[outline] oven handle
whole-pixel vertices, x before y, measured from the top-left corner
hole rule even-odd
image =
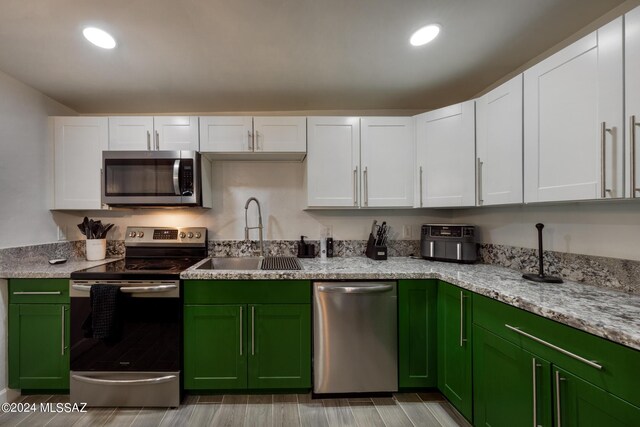
[[[176,289],[178,285],[171,284],[167,285],[148,286],[136,287],[121,287],[120,291],[124,293],[143,293],[164,292]],[[83,291],[90,291],[92,285],[87,285],[73,284],[72,287],[74,290]]]
[[[176,289],[178,285],[169,284],[171,285],[144,286],[142,287],[120,287],[120,291],[124,293],[147,293],[160,292],[164,292]]]
[[[77,375],[72,375],[72,378],[83,382],[95,384],[123,385],[134,385],[138,384],[142,385],[147,384],[156,384],[168,382],[173,380],[178,377],[175,375],[170,375],[154,378],[141,379],[125,380],[112,380],[93,378],[85,376]]]

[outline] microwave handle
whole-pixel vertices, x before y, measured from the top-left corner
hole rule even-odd
[[[173,184],[175,195],[181,195],[179,176],[180,166],[180,160],[178,159],[174,161],[173,170]]]

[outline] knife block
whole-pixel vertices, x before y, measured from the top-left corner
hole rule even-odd
[[[388,251],[387,246],[375,246],[375,240],[374,235],[370,233],[366,248],[365,255],[371,259],[376,260],[386,260]]]

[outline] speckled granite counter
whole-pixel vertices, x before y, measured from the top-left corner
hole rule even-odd
[[[399,279],[420,279],[433,278],[440,279],[477,293],[610,340],[640,350],[640,296],[572,282],[560,284],[539,284],[523,280],[520,272],[486,264],[465,265],[427,261],[404,257],[390,258],[385,261],[374,261],[364,257],[334,258],[323,262],[318,259],[301,260],[303,271],[231,271],[197,270],[198,263],[181,274],[182,279],[299,279],[336,280],[363,279],[368,280]]]
[[[28,258],[24,259],[4,261],[0,262],[0,279],[17,278],[69,278],[72,272],[111,262],[121,258],[108,258],[104,260],[97,261],[75,260],[70,260],[63,264],[53,265],[49,264],[47,258]]]

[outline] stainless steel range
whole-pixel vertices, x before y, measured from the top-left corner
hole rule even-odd
[[[125,259],[72,273],[70,284],[71,308],[71,363],[70,391],[71,403],[85,402],[90,406],[145,406],[176,407],[180,404],[181,378],[182,306],[179,275],[183,270],[207,257],[207,229],[203,228],[128,227],[125,240]],[[106,309],[110,327],[105,335],[101,324],[96,325],[96,318],[104,319]],[[101,300],[104,290],[111,292],[112,300]],[[111,285],[119,289],[99,285]]]

